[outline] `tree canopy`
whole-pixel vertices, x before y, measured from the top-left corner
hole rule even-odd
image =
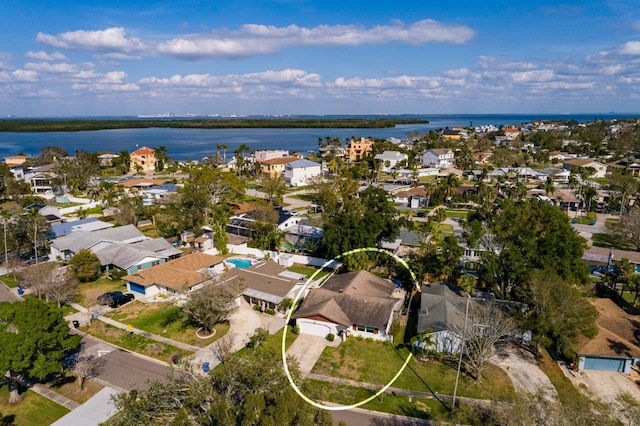
[[[81,282],[89,282],[94,281],[99,277],[100,273],[101,262],[96,254],[87,249],[84,249],[75,254],[69,261],[69,265],[74,276],[76,278]]]
[[[42,380],[52,374],[62,372],[63,368],[62,360],[67,352],[78,347],[81,337],[70,334],[68,323],[64,320],[62,312],[54,306],[37,299],[30,298],[22,302],[0,302],[0,348],[0,371],[7,372],[5,378],[8,382],[11,393],[10,402],[18,399],[18,382],[21,375],[33,379]]]
[[[331,426],[333,422],[328,412],[314,407],[301,400],[289,384],[282,367],[279,354],[261,345],[255,349],[251,349],[242,357],[234,355],[206,376],[180,373],[175,375],[168,383],[152,382],[147,390],[120,394],[115,398],[116,406],[119,411],[110,422],[117,426],[157,424],[192,425],[306,425]],[[292,359],[290,368],[298,385],[304,390],[304,384]]]
[[[504,200],[490,210],[479,209],[470,215],[466,224],[466,237],[470,246],[479,248],[483,251],[480,262],[480,279],[486,283],[498,288],[503,298],[521,299],[518,293],[531,270],[549,267],[563,279],[584,282],[588,275],[588,269],[581,259],[587,242],[571,228],[568,216],[558,208],[548,203],[535,200]]]

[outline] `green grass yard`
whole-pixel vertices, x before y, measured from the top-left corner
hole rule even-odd
[[[16,404],[8,404],[9,393],[6,384],[2,383],[0,386],[0,412],[8,421],[3,422],[4,419],[0,420],[0,424],[14,425],[19,426],[29,426],[48,425],[54,422],[68,413],[69,410],[29,390],[21,394],[21,400]]]
[[[15,276],[11,275],[4,275],[0,276],[0,281],[1,281],[10,288],[14,288],[18,287],[18,281]]]
[[[409,352],[405,347],[397,348],[388,343],[353,338],[341,343],[337,348],[327,347],[314,367],[313,372],[320,374],[375,384],[381,386],[389,382],[402,366]],[[400,388],[426,392],[436,392],[447,395],[453,395],[457,362],[432,360],[428,362],[419,362],[413,359],[392,386]],[[498,367],[490,365],[484,373],[480,383],[476,383],[474,379],[465,374],[461,374],[458,389],[458,395],[472,398],[506,400],[514,395],[513,384],[507,375]]]
[[[78,293],[75,299],[76,302],[84,306],[95,304],[96,298],[103,293],[110,291],[116,291],[116,290],[124,292],[126,291],[126,283],[122,280],[113,280],[103,276],[97,280],[92,282],[80,284]]]
[[[219,338],[225,335],[229,329],[229,324],[224,322],[215,326],[216,334],[208,339],[199,339],[195,334],[197,328],[189,324],[184,320],[181,308],[172,304],[167,302],[161,303],[151,303],[131,302],[107,314],[108,317],[125,324],[130,324],[135,328],[142,330],[174,340],[196,346],[203,347],[212,343]]]
[[[190,355],[193,353],[164,343],[158,342],[149,338],[139,335],[131,334],[126,331],[98,321],[93,321],[92,327],[86,326],[80,328],[81,331],[113,344],[134,352],[149,356],[168,363],[172,363],[172,356],[177,355],[180,359]]]

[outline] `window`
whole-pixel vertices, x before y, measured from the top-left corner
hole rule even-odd
[[[159,262],[161,261],[157,260],[152,262],[152,266],[157,266],[161,263]]]

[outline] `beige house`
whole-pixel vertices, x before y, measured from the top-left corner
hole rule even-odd
[[[303,157],[297,155],[293,155],[291,156],[271,158],[263,161],[259,161],[260,167],[261,172],[268,174],[271,176],[279,175],[284,173],[286,165],[299,160]]]
[[[154,171],[157,159],[155,153],[155,149],[143,146],[130,154],[130,171],[136,172],[137,170],[144,171]]]
[[[11,156],[5,157],[5,164],[10,167],[14,167],[23,165],[26,161],[29,158],[25,155],[13,155],[15,156]]]
[[[345,149],[345,157],[350,161],[357,161],[361,159],[365,156],[373,152],[373,141],[362,137],[359,142],[353,139]]]

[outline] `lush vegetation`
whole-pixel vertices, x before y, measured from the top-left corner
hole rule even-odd
[[[205,129],[228,128],[384,128],[393,127],[399,124],[429,123],[423,118],[400,118],[360,119],[355,118],[335,119],[337,118],[298,119],[187,119],[153,120],[140,119],[126,120],[0,120],[0,131],[26,132],[79,131],[114,129],[149,128],[184,128]]]
[[[19,404],[11,404],[7,403],[9,391],[6,384],[0,384],[0,424],[5,425],[28,426],[36,425],[51,424],[68,413],[69,410],[48,399],[29,390],[23,393]]]

